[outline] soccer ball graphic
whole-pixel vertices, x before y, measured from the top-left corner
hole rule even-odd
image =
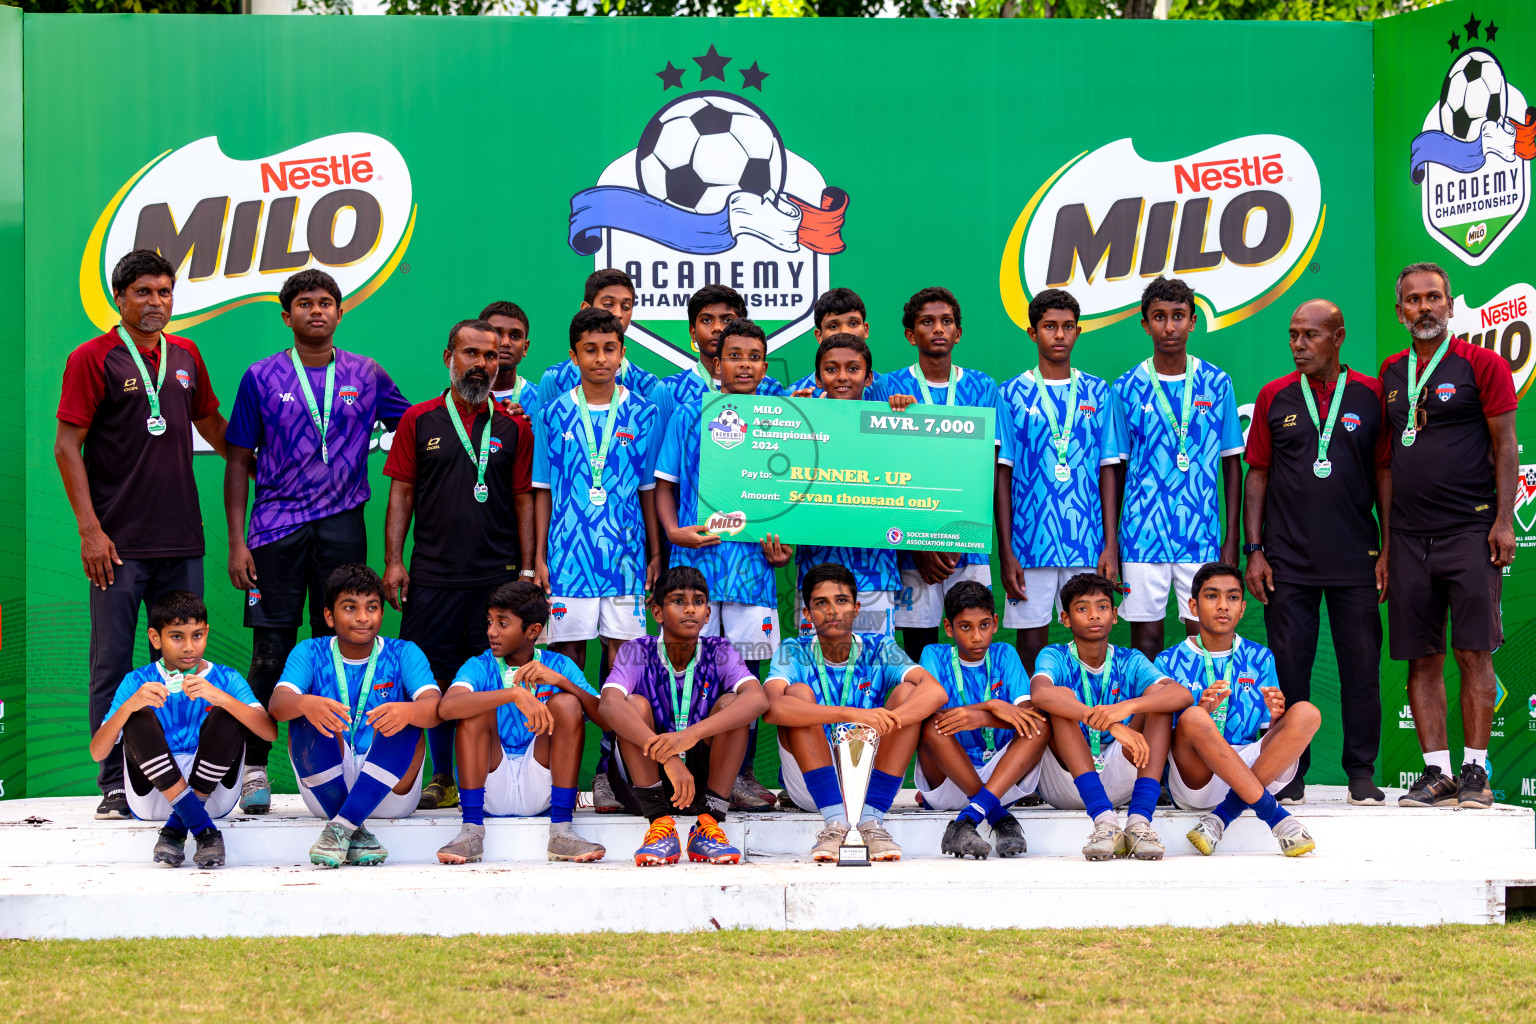
[[[735,96],[710,92],[682,97],[660,110],[645,126],[636,149],[637,175],[641,188],[650,195],[680,209],[693,213],[710,214],[723,210],[730,195],[740,190],[772,199],[782,189],[785,172],[784,146],[774,125],[762,111]]]
[[[739,432],[744,431],[745,424],[743,419],[734,408],[726,408],[718,415],[717,422],[731,432]]]
[[[1452,65],[1443,83],[1437,111],[1442,131],[1464,141],[1478,139],[1485,122],[1500,123],[1508,114],[1508,91],[1503,69],[1493,54],[1483,48],[1475,48],[1459,56]]]

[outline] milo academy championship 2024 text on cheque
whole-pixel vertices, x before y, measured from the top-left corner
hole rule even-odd
[[[707,529],[734,540],[760,540],[773,533],[784,542],[875,548],[977,552],[990,551],[995,453],[993,410],[914,405],[899,414],[883,403],[718,394],[705,401],[701,418],[699,515]]]

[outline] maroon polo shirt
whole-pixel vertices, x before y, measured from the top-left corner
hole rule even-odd
[[[1390,464],[1382,426],[1380,381],[1351,370],[1328,450],[1332,472],[1321,479],[1312,470],[1318,454],[1319,431],[1310,418],[1302,392],[1303,376],[1295,372],[1266,384],[1257,398],[1248,436],[1245,458],[1249,465],[1269,472],[1262,522],[1265,553],[1277,580],[1315,586],[1374,585],[1374,567],[1379,551],[1379,527],[1374,514],[1376,469]],[[1337,391],[1337,381],[1322,387],[1309,381],[1321,420],[1325,426]]]
[[[1390,526],[1393,531],[1423,536],[1438,536],[1491,529],[1497,513],[1497,493],[1493,462],[1493,445],[1486,419],[1515,410],[1518,403],[1508,362],[1493,351],[1453,338],[1430,380],[1423,384],[1419,403],[1428,415],[1411,448],[1403,445],[1400,437],[1408,422],[1407,349],[1384,361],[1380,373],[1390,446],[1393,492]]]
[[[150,405],[140,373],[117,327],[75,348],[66,361],[57,419],[87,429],[83,450],[92,505],[104,531],[121,557],[139,559],[204,556],[204,534],[192,464],[192,424],[217,413],[220,406],[198,349],[190,339],[163,334],[167,363],[159,410],[168,429],[158,437],[147,432]],[[158,376],[160,348],[151,352],[139,351],[152,380]]]

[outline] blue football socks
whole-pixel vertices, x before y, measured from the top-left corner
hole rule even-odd
[[[1273,828],[1280,822],[1290,816],[1288,811],[1281,807],[1273,795],[1266,789],[1259,800],[1249,805],[1257,816],[1269,827]]]
[[[482,787],[473,789],[465,788],[460,788],[460,804],[463,824],[483,825],[485,814],[484,809],[485,791]]]
[[[175,817],[179,819],[182,828],[195,835],[214,826],[201,800],[189,785],[171,803]]]
[[[563,823],[570,823],[573,819],[573,812],[575,807],[577,792],[574,787],[551,787],[551,800],[550,819],[552,824]]]
[[[809,793],[819,812],[828,824],[843,820],[846,816],[836,769],[830,766],[826,766],[803,773],[803,780]]]
[[[1161,792],[1161,786],[1158,780],[1139,776],[1134,783],[1131,799],[1129,803],[1128,816],[1141,815],[1149,822],[1155,812],[1156,804]]]
[[[1247,809],[1249,805],[1238,797],[1235,792],[1229,791],[1224,799],[1212,812],[1222,823],[1224,827],[1229,825]]]
[[[993,824],[997,819],[993,816],[1002,810],[998,798],[983,787],[959,813],[956,820],[967,820],[978,824],[984,820]]]
[[[902,780],[901,776],[890,774],[875,768],[871,774],[860,823],[871,820],[881,824],[900,789]]]
[[[1074,778],[1074,783],[1085,805],[1085,810],[1090,819],[1097,819],[1100,814],[1113,811],[1113,806],[1108,798],[1099,775],[1094,771],[1089,771]]]

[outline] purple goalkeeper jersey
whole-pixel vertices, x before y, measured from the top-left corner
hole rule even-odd
[[[279,540],[306,523],[356,508],[370,498],[367,463],[373,427],[380,420],[391,431],[410,404],[387,373],[373,358],[339,349],[335,349],[334,393],[327,435],[329,462],[322,461],[320,437],[294,370],[290,350],[280,351],[252,365],[242,378],[226,432],[227,443],[256,450],[255,499],[248,526],[247,543],[251,549]],[[326,367],[305,368],[317,408],[324,414]]]
[[[668,662],[664,668],[658,649],[660,638],[647,636],[624,643],[603,686],[644,697],[652,707],[654,729],[658,732],[675,731],[706,719],[722,695],[735,691],[743,682],[757,679],[748,669],[732,642],[724,637],[700,637],[693,691],[683,715],[686,721],[678,723],[673,700],[681,704],[684,694],[684,675]]]

